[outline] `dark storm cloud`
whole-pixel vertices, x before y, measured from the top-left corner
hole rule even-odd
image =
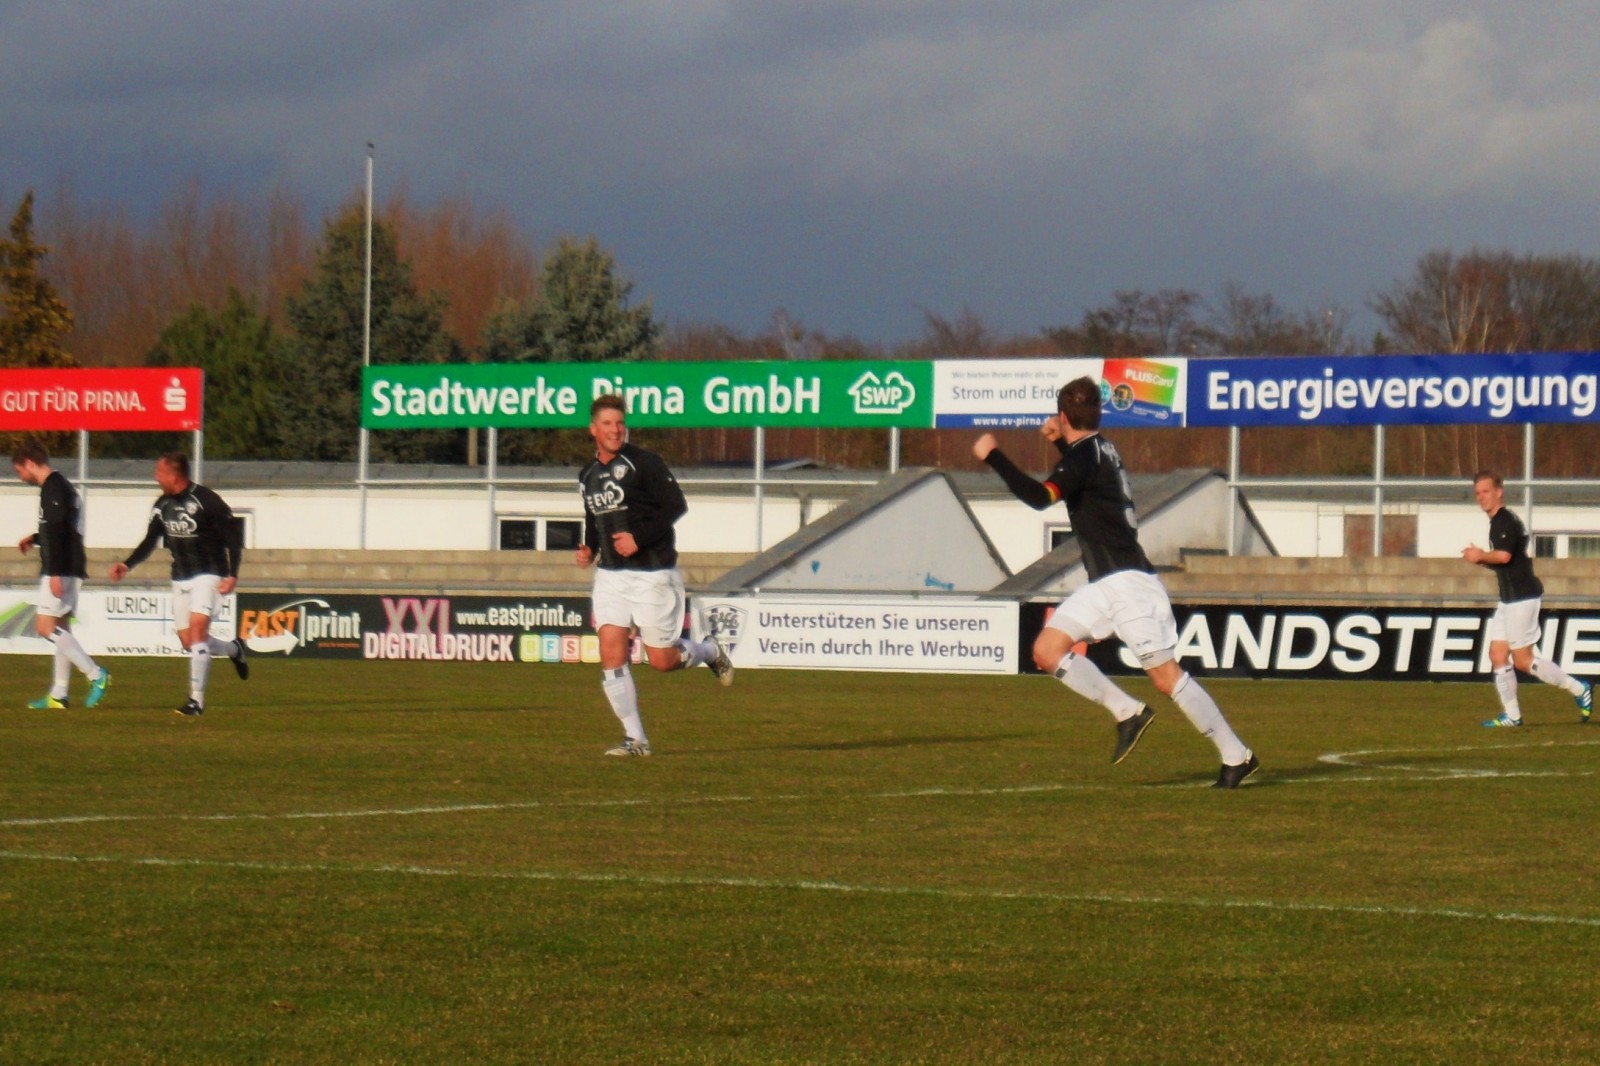
[[[917,336],[925,309],[951,318],[969,306],[1001,333],[1071,321],[1118,289],[1188,287],[1210,294],[1231,279],[1293,307],[1360,306],[1430,248],[1595,251],[1590,213],[1600,88],[1586,53],[1596,5],[1562,0],[1516,9],[1485,3],[1270,0],[1037,4],[1018,3],[400,2],[45,4],[31,1],[0,6],[0,195],[71,178],[79,196],[148,208],[193,177],[245,196],[283,185],[325,208],[358,188],[366,141],[376,142],[379,192],[403,186],[414,199],[464,194],[485,210],[508,209],[542,243],[564,234],[595,234],[664,316],[758,330],[781,305],[815,328],[893,342]]]

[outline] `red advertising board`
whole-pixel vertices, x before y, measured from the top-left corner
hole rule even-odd
[[[122,369],[26,369],[0,370],[0,430],[21,431],[69,430],[190,431],[202,428],[203,372],[197,368],[126,368]]]

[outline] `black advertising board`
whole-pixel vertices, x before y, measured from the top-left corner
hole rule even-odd
[[[292,658],[317,658],[500,662],[599,662],[598,642],[590,622],[589,597],[320,594],[244,594],[239,595],[239,633],[254,655],[280,654]]]
[[[1387,607],[1175,605],[1181,665],[1196,675],[1222,677],[1448,681],[1486,678],[1489,674],[1485,626],[1493,610]],[[1578,677],[1600,676],[1600,611],[1551,609],[1543,611],[1539,653]],[[1024,672],[1035,672],[1030,647],[1055,604],[1026,603],[1020,613],[1019,658]],[[1107,673],[1134,674],[1143,672],[1123,652],[1123,645],[1114,639],[1089,646],[1087,655]]]

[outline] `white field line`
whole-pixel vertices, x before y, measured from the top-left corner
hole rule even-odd
[[[595,809],[653,806],[739,804],[766,802],[798,802],[1019,795],[1076,791],[1104,791],[1119,787],[1112,784],[1044,783],[1036,785],[988,788],[932,787],[851,795],[843,793],[791,793],[653,798],[639,797],[587,800],[542,800],[329,811],[212,813],[96,814],[27,817],[0,819],[0,828],[99,823],[158,821],[222,822],[290,820],[325,820],[416,816],[540,809]],[[1358,769],[1410,773],[1413,779],[1450,780],[1454,779],[1593,776],[1594,771],[1517,771],[1398,765],[1381,761],[1362,761],[1367,756],[1465,752],[1565,746],[1600,745],[1600,740],[1516,745],[1477,745],[1443,748],[1396,748],[1327,753],[1317,757],[1321,763]],[[1267,776],[1275,784],[1365,783],[1404,780],[1389,773],[1335,777]],[[1207,782],[1156,785],[1151,787],[1189,789],[1210,787]],[[1263,782],[1247,781],[1244,787],[1254,787]]]
[[[0,860],[256,871],[272,873],[320,873],[419,877],[684,888],[736,888],[763,891],[789,891],[983,901],[1024,901],[1060,904],[1086,904],[1296,913],[1317,913],[1484,922],[1501,922],[1600,928],[1600,918],[1526,912],[1250,899],[1215,899],[1124,894],[1039,892],[1024,890],[955,888],[931,886],[859,885],[829,881],[537,871],[485,871],[401,864],[335,864],[67,855],[0,850]]]
[[[1412,775],[1411,779],[1438,780],[1477,778],[1551,777],[1585,777],[1594,775],[1594,771],[1510,771],[1485,768],[1418,766],[1390,761],[1390,757],[1442,754],[1453,755],[1463,753],[1492,752],[1600,745],[1600,740],[1563,742],[1551,741],[1520,744],[1481,744],[1426,748],[1388,748],[1326,753],[1318,757],[1320,762],[1330,765],[1370,770],[1387,771]]]
[[[796,802],[944,797],[986,796],[1108,789],[1112,786],[1061,784],[1057,783],[999,788],[958,789],[935,787],[854,795],[835,793],[784,793],[759,796],[749,795],[646,797],[588,800],[543,800],[370,809],[268,813],[226,813],[94,814],[15,818],[0,820],[0,828],[111,822],[166,821],[220,822],[373,818],[539,809],[580,809],[771,802]]]

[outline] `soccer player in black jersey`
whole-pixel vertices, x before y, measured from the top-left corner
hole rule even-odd
[[[1158,690],[1171,698],[1203,735],[1211,739],[1223,761],[1215,787],[1233,789],[1258,769],[1258,757],[1239,740],[1214,700],[1176,661],[1177,630],[1168,594],[1138,541],[1136,516],[1125,468],[1115,447],[1098,433],[1101,413],[1101,388],[1089,377],[1069,381],[1058,393],[1058,414],[1045,426],[1045,434],[1056,442],[1062,458],[1042,484],[1022,471],[998,448],[994,435],[985,433],[974,443],[974,454],[996,471],[1019,499],[1040,511],[1064,499],[1072,530],[1079,543],[1088,582],[1057,607],[1033,646],[1034,663],[1077,693],[1109,709],[1118,721],[1113,763],[1123,761],[1153,719],[1155,712],[1112,683],[1087,657],[1073,653],[1075,644],[1118,636],[1138,660]]]
[[[35,610],[36,633],[54,645],[53,682],[50,692],[27,705],[34,709],[66,709],[72,667],[76,667],[91,680],[84,706],[93,708],[100,702],[110,682],[110,672],[94,662],[70,630],[71,618],[86,571],[82,516],[78,496],[65,476],[51,468],[47,451],[38,440],[26,440],[15,451],[12,464],[21,481],[41,488],[37,531],[22,538],[18,546],[23,555],[36,545],[40,552],[40,580]]]
[[[579,486],[586,513],[584,538],[575,555],[580,568],[596,564],[592,601],[599,640],[604,693],[626,733],[623,742],[605,753],[614,756],[647,756],[652,752],[639,713],[637,691],[629,666],[632,632],[637,628],[649,665],[660,672],[707,664],[724,687],[732,683],[734,667],[715,637],[698,642],[682,637],[686,597],[675,546],[674,523],[688,511],[684,496],[665,462],[657,454],[628,443],[623,398],[604,394],[592,402],[590,430],[597,456],[580,471]]]
[[[1520,670],[1547,684],[1561,688],[1574,697],[1583,723],[1589,722],[1594,698],[1591,684],[1572,677],[1554,663],[1535,652],[1540,636],[1539,615],[1544,587],[1535,574],[1528,550],[1529,536],[1523,523],[1504,505],[1503,478],[1488,469],[1474,475],[1474,494],[1478,504],[1490,518],[1488,551],[1470,545],[1460,553],[1464,560],[1495,572],[1500,602],[1488,623],[1489,655],[1495,685],[1503,708],[1502,714],[1481,723],[1486,727],[1518,727],[1522,725],[1516,670]]]
[[[220,654],[230,659],[241,681],[248,678],[249,669],[241,640],[225,641],[210,637],[210,626],[225,597],[235,590],[243,549],[243,531],[226,502],[212,490],[191,480],[189,460],[183,453],[165,453],[156,463],[154,477],[162,492],[153,507],[144,540],[124,560],[111,566],[110,577],[116,583],[152,553],[157,543],[164,539],[172,558],[173,615],[180,642],[190,655],[190,695],[175,713],[191,718],[203,714],[207,680],[212,657]]]

